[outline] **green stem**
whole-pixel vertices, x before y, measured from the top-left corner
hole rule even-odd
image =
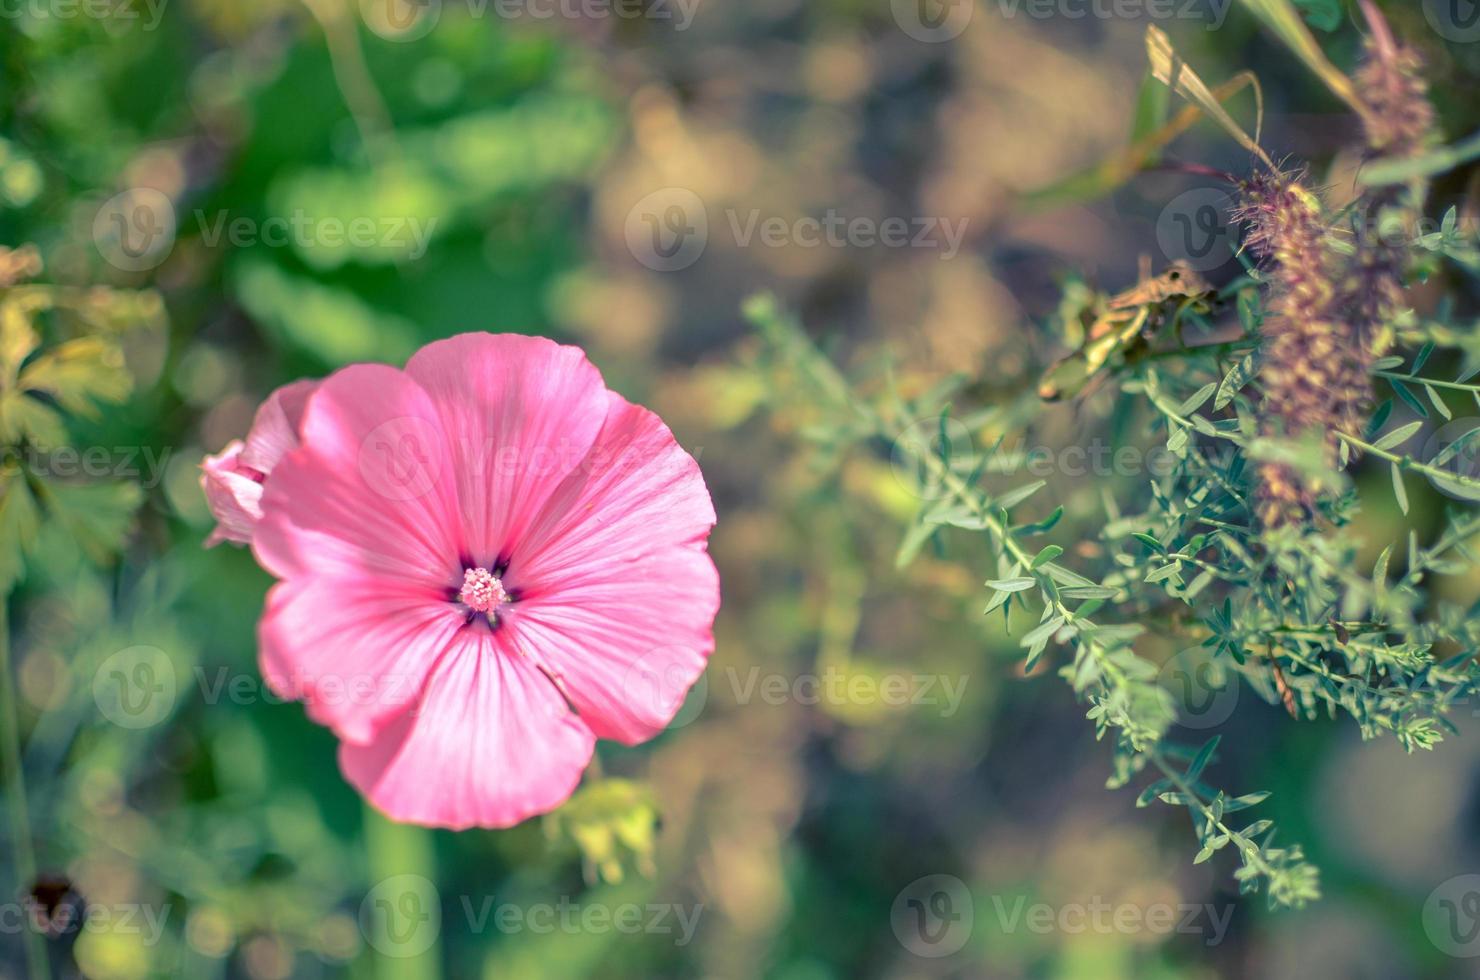
[[[1422,474],[1431,478],[1459,485],[1471,489],[1480,490],[1480,481],[1418,461],[1409,456],[1394,454],[1348,434],[1336,431],[1336,437],[1362,451],[1397,465],[1402,469]]]
[[[36,867],[21,756],[18,705],[12,681],[9,634],[8,599],[0,596],[0,712],[4,716],[0,723],[0,740],[3,744],[5,768],[10,780],[6,796],[11,826],[13,861],[18,881],[18,894],[25,894],[31,887],[36,877]],[[21,933],[31,980],[47,980],[50,975],[47,953],[41,936],[28,919],[22,923]]]
[[[1258,869],[1259,873],[1269,879],[1274,877],[1275,869],[1265,861],[1260,848],[1251,840],[1229,827],[1220,819],[1214,821],[1212,808],[1174,766],[1168,764],[1160,752],[1154,751],[1147,754],[1153,763],[1189,802],[1189,806],[1195,808],[1214,829],[1227,836],[1235,843],[1248,863]]]
[[[1450,382],[1424,378],[1392,371],[1379,370],[1372,373],[1386,379],[1394,379],[1435,387],[1469,392],[1473,393],[1480,392],[1480,385],[1468,383]]]

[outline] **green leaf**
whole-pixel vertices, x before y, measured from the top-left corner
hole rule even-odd
[[[1455,145],[1435,149],[1416,157],[1381,161],[1362,168],[1358,178],[1359,182],[1369,187],[1403,183],[1435,177],[1480,157],[1480,131]]]
[[[1051,561],[1064,553],[1064,549],[1060,546],[1056,545],[1049,545],[1045,547],[1035,556],[1030,565],[1030,569],[1038,569],[1047,562]]]
[[[1159,554],[1166,554],[1166,549],[1159,540],[1148,534],[1141,532],[1133,532],[1131,536]]]
[[[1019,646],[1026,647],[1031,647],[1045,641],[1053,635],[1059,628],[1063,626],[1065,621],[1063,616],[1056,615],[1041,623],[1022,638]]]
[[[1452,420],[1453,416],[1452,412],[1443,399],[1433,386],[1425,384],[1424,388],[1431,402],[1439,413],[1447,420]]]
[[[1244,795],[1228,800],[1225,805],[1225,812],[1230,813],[1249,808],[1255,806],[1269,798],[1271,794],[1267,791],[1261,791]]]
[[[46,393],[66,410],[75,414],[94,414],[98,402],[117,402],[127,398],[132,388],[132,379],[127,370],[121,349],[109,339],[98,337],[83,337],[56,346],[32,361],[21,371],[18,383],[22,389]]]
[[[1013,578],[987,581],[985,585],[1001,593],[1010,593],[1023,591],[1032,588],[1037,584],[1037,580],[1031,577]]]
[[[1144,581],[1147,584],[1153,584],[1175,576],[1181,571],[1181,561],[1175,561],[1153,571],[1145,576]]]
[[[54,447],[66,444],[67,437],[64,421],[55,410],[23,391],[12,390],[0,394],[0,443],[11,445],[27,442],[37,446]]]
[[[1064,507],[1060,505],[1046,518],[1041,521],[1017,526],[1015,530],[1021,534],[1028,535],[1042,533],[1052,529],[1064,515]]]
[[[1006,510],[1026,500],[1036,493],[1046,485],[1046,481],[1039,480],[1010,491],[995,501],[996,506]]]
[[[1415,357],[1408,373],[1416,376],[1420,375],[1436,347],[1435,341],[1428,341],[1423,346]]]
[[[1162,82],[1200,108],[1242,146],[1266,163],[1272,170],[1276,169],[1273,162],[1255,140],[1251,138],[1223,107],[1220,101],[1177,54],[1167,34],[1155,25],[1147,27],[1146,38],[1147,52],[1153,74]],[[1256,82],[1255,91],[1260,106],[1258,114],[1262,116],[1262,99]]]
[[[1406,441],[1422,428],[1424,423],[1420,420],[1406,424],[1390,431],[1373,443],[1374,447],[1380,450],[1387,450]]]
[[[1065,598],[1074,599],[1107,599],[1112,598],[1117,594],[1116,590],[1103,586],[1094,585],[1090,586],[1065,587],[1060,594]],[[1076,610],[1076,615],[1082,614],[1089,615],[1082,610]]]
[[[1428,408],[1422,403],[1402,381],[1394,378],[1388,378],[1389,384],[1405,403],[1424,419],[1430,418]]]
[[[1221,410],[1229,404],[1240,390],[1244,387],[1257,371],[1257,354],[1251,353],[1238,362],[1225,376],[1218,388],[1214,403],[1215,410]]]
[[[0,476],[0,595],[8,594],[15,583],[24,577],[26,559],[34,545],[40,528],[41,514],[24,475],[19,469],[11,468]]]
[[[137,484],[125,481],[105,483],[67,484],[48,481],[40,484],[43,508],[48,517],[56,519],[94,562],[106,562],[120,550],[133,525],[134,517],[144,495]]]
[[[1221,736],[1215,735],[1203,745],[1189,766],[1185,777],[1188,783],[1196,782],[1204,769],[1213,756],[1221,740]]]
[[[1146,787],[1138,797],[1135,804],[1137,808],[1144,808],[1148,806],[1164,792],[1172,786],[1170,779],[1161,779]]]
[[[1280,38],[1333,93],[1361,116],[1367,116],[1367,104],[1358,96],[1351,80],[1331,63],[1289,0],[1245,0],[1247,6],[1271,28]]]
[[[1210,382],[1184,401],[1179,407],[1178,414],[1186,417],[1203,405],[1217,391],[1218,385]]]
[[[902,539],[895,560],[895,569],[902,569],[908,566],[918,555],[923,546],[938,529],[939,525],[921,520],[911,526]]]
[[[1401,468],[1396,462],[1390,466],[1395,497],[1402,513],[1406,516],[1409,510],[1409,502]]]

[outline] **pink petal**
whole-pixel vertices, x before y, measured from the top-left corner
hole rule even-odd
[[[563,679],[569,699],[598,736],[633,744],[655,736],[673,718],[713,649],[712,625],[719,603],[718,575],[704,545],[716,517],[699,468],[657,416],[612,394],[606,423],[586,463],[557,490],[512,555],[508,584],[520,597],[503,619],[542,665]]]
[[[268,482],[262,505],[264,516],[253,539],[254,552],[262,566],[277,577],[323,576],[349,583],[368,576],[396,587],[448,588],[462,579],[459,556],[465,549],[457,523],[450,453],[436,411],[426,393],[402,372],[381,365],[354,365],[327,378],[308,401],[301,423],[303,445],[282,458]]]
[[[419,707],[405,713],[370,746],[340,745],[340,765],[346,779],[393,820],[453,829],[510,827],[533,815],[549,811],[571,795],[591,757],[595,741],[589,729],[574,716],[549,680],[525,657],[510,648],[505,635],[476,625],[460,632],[436,666]]]
[[[635,745],[660,733],[681,708],[686,694],[703,672],[714,645],[712,623],[719,604],[718,574],[706,551],[682,547],[588,574],[583,579],[533,600],[521,600],[503,615],[503,627],[553,675],[558,677],[569,700],[597,736]]]
[[[258,409],[241,455],[241,462],[266,476],[270,475],[281,458],[299,445],[299,426],[308,398],[321,382],[315,380],[301,380],[276,389]]]
[[[425,346],[408,363],[405,371],[424,388],[438,408],[453,454],[458,499],[474,562],[489,568],[507,555],[541,505],[580,462],[597,436],[606,412],[606,389],[598,371],[578,348],[558,345],[546,339],[509,334],[465,334]]]
[[[307,700],[308,715],[350,743],[367,744],[388,722],[418,700],[430,670],[464,622],[463,613],[438,592],[413,588],[397,589],[379,581],[347,582],[338,579],[309,577],[280,583],[271,590],[259,629],[260,667],[271,689],[281,697]]]
[[[201,484],[210,510],[218,524],[206,541],[206,547],[212,547],[224,541],[245,544],[250,542],[254,529],[261,517],[261,500],[263,489],[259,475],[240,464],[244,446],[239,439],[227,445],[220,454],[206,457],[202,463]]]
[[[679,547],[703,548],[717,517],[698,463],[679,445],[668,428],[656,414],[608,391],[603,425],[586,458],[549,496],[510,557],[517,576],[516,586],[531,597],[650,552]]]

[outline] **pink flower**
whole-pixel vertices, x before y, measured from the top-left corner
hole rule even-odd
[[[291,383],[274,391],[258,410],[246,441],[233,440],[220,454],[203,459],[201,482],[209,507],[219,524],[206,541],[207,548],[226,540],[239,544],[249,543],[255,528],[262,515],[261,500],[265,481],[283,455],[298,445],[297,430],[307,399],[320,382],[308,380]]]
[[[600,736],[633,745],[653,737],[671,720],[713,649],[712,623],[719,603],[718,575],[706,549],[715,514],[699,468],[657,416],[611,392],[581,350],[522,335],[467,334],[426,346],[401,370],[379,365],[352,365],[327,378],[305,401],[292,447],[269,467],[251,546],[260,563],[276,577],[259,630],[262,671],[278,694],[305,699],[310,715],[341,738],[340,766],[347,779],[392,819],[447,828],[505,827],[558,806],[574,790]],[[235,465],[252,466],[250,438]]]

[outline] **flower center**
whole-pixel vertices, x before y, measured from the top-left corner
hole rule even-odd
[[[500,579],[484,568],[466,569],[463,585],[458,598],[464,604],[474,611],[489,614],[493,613],[500,605],[508,601],[509,597]]]

